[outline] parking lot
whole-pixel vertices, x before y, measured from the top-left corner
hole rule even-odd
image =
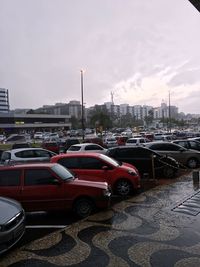
[[[199,187],[199,182],[194,182],[192,178],[192,172],[185,174],[170,182],[160,181],[160,184],[135,196],[118,201],[112,205],[110,209],[95,214],[83,220],[67,222],[66,217],[62,217],[58,220],[61,227],[65,224],[65,228],[49,229],[52,233],[45,235],[38,240],[38,234],[33,242],[21,244],[21,246],[7,253],[0,261],[0,266],[4,267],[9,266],[92,266],[173,266],[200,266],[200,252],[199,213],[200,194]],[[37,225],[41,225],[45,221],[49,223],[42,226],[34,229],[26,229],[29,231],[42,232],[48,225],[53,223],[54,219],[47,216],[46,219],[41,214],[37,217]],[[32,219],[30,216],[28,224],[33,225]],[[59,226],[55,222],[54,227]]]

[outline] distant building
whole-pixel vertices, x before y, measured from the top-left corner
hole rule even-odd
[[[8,89],[0,88],[0,113],[8,113],[10,109],[9,104],[9,98]]]
[[[11,133],[17,133],[21,131],[25,131],[29,132],[30,131],[39,130],[43,131],[45,130],[49,131],[52,130],[69,129],[71,128],[70,115],[62,115],[40,114],[16,114],[13,112],[9,112],[11,113],[4,114],[0,114],[0,132]]]
[[[68,103],[57,103],[54,105],[45,105],[42,107],[35,110],[33,111],[36,113],[44,114],[61,115],[69,115],[72,117],[76,117],[74,118],[80,119],[81,117],[81,106],[80,101],[73,100]]]

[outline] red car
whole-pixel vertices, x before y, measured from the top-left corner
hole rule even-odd
[[[99,153],[80,153],[76,153],[62,154],[51,157],[51,162],[58,163],[73,171],[74,173],[78,175],[79,179],[86,179],[92,181],[96,181],[107,182],[115,193],[122,196],[127,196],[135,190],[140,189],[140,176],[138,170],[134,166],[127,163],[121,163],[103,154]]]
[[[109,206],[111,193],[107,183],[103,182],[97,182],[85,181],[75,178],[71,172],[59,164],[51,163],[39,163],[37,164],[29,164],[1,167],[0,168],[0,196],[9,197],[19,201],[26,211],[46,211],[57,210],[72,209],[78,217],[85,217],[91,214],[95,207],[100,208],[105,208]]]

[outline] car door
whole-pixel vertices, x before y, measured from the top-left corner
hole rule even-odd
[[[56,177],[56,176],[50,169],[39,167],[41,168],[30,168],[24,168],[24,175],[22,193],[22,199],[24,207],[28,210],[53,210],[58,208],[62,209],[65,207],[65,203],[64,199],[66,198],[63,182]]]
[[[20,169],[9,169],[7,170],[0,170],[0,195],[5,197],[9,197],[15,199],[19,201],[21,201],[21,173],[22,173]]]
[[[112,174],[113,173],[109,173],[114,169],[111,166],[102,160],[98,158],[87,156],[89,157],[81,157],[80,160],[80,167],[76,171],[81,179],[83,179],[93,181],[105,181],[109,183],[109,179],[111,178]]]

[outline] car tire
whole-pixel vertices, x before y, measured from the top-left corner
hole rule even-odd
[[[163,169],[163,174],[164,178],[170,178],[168,179],[175,178],[175,176],[176,170],[174,168],[167,166],[166,165]]]
[[[192,169],[194,169],[198,167],[198,160],[195,158],[190,158],[187,162],[187,166]]]
[[[89,199],[85,197],[86,198],[81,198],[76,200],[73,206],[73,211],[78,218],[83,218],[87,217],[91,214],[95,207],[95,206],[92,200]]]
[[[115,187],[115,193],[118,195],[123,196],[127,196],[131,194],[133,190],[133,187],[131,183],[126,179],[121,179],[117,181]]]

